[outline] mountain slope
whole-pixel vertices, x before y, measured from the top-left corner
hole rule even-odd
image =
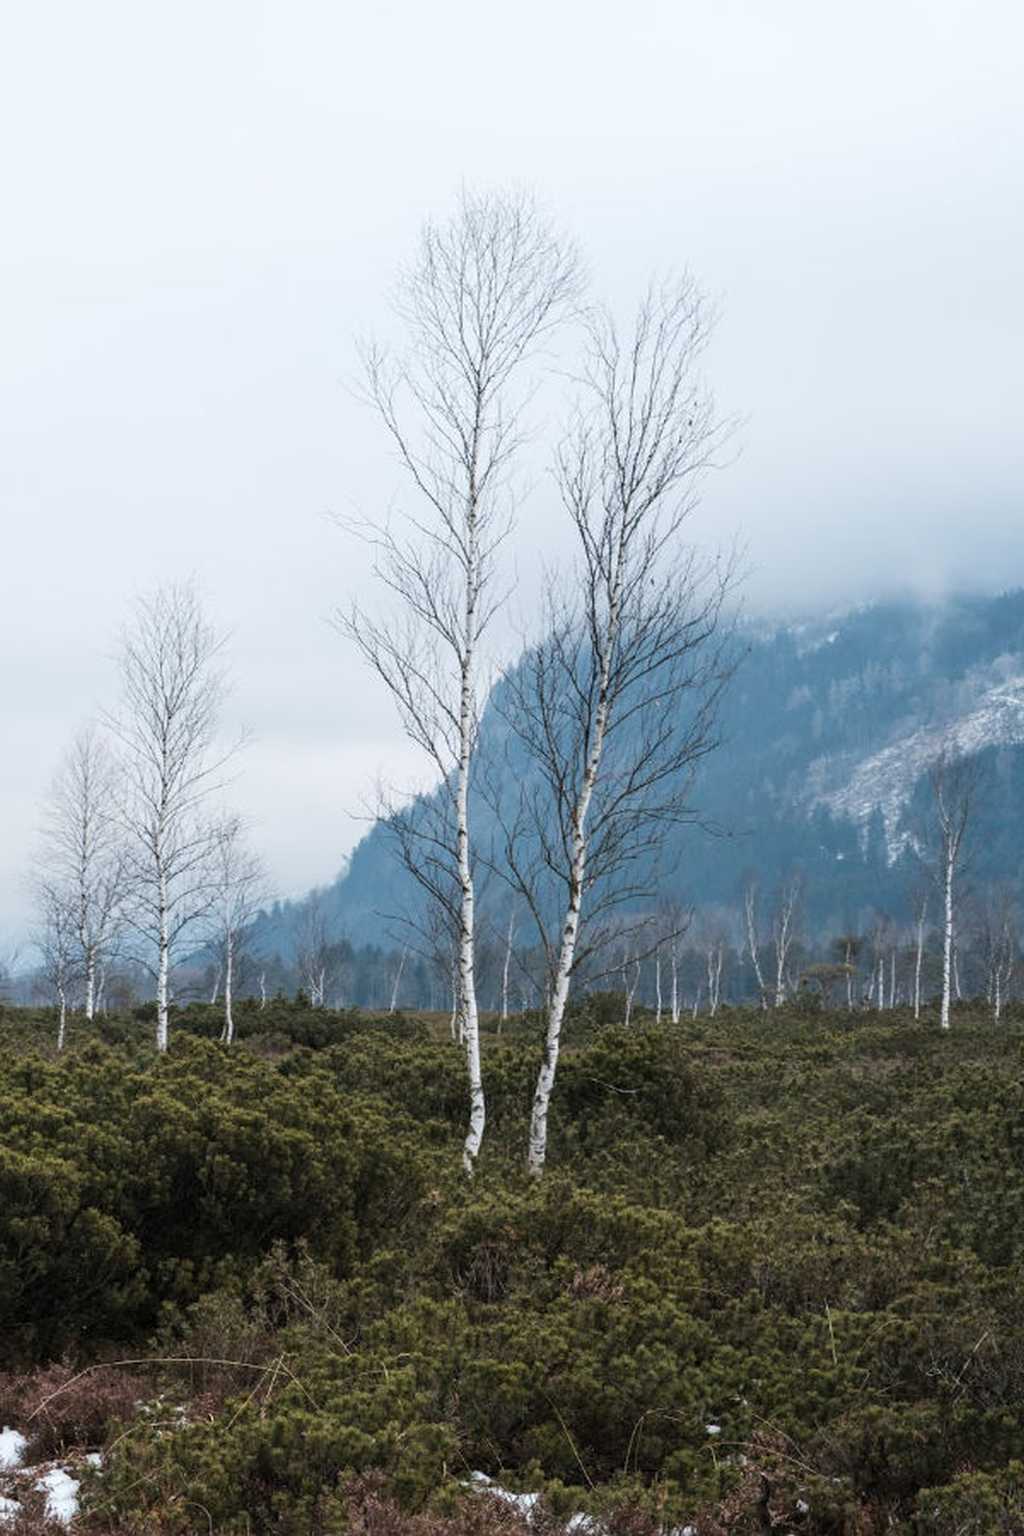
[[[977,822],[978,879],[1017,880],[1024,857],[1024,827],[1019,812],[1024,800],[1024,590],[995,597],[966,597],[931,605],[907,601],[881,603],[797,626],[749,626],[740,636],[747,650],[721,709],[722,745],[701,765],[693,803],[716,836],[693,826],[671,830],[653,880],[662,892],[699,906],[736,904],[744,879],[753,873],[766,891],[797,869],[805,876],[809,915],[819,925],[843,927],[869,908],[901,913],[911,877],[906,849],[927,823],[926,774],[944,746],[985,755],[991,769]],[[389,943],[389,916],[416,909],[419,899],[414,882],[397,866],[385,829],[376,826],[358,845],[344,874],[321,898],[325,916],[355,944]],[[295,905],[276,909],[265,936],[287,951],[297,914]],[[480,828],[488,814],[478,800],[473,813]],[[486,724],[498,724],[492,699]]]

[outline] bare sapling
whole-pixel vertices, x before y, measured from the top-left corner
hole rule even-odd
[[[449,222],[424,226],[416,259],[399,283],[396,307],[408,340],[404,355],[395,360],[375,346],[364,354],[367,396],[391,439],[416,506],[394,520],[360,527],[374,550],[376,576],[393,609],[378,615],[355,605],[338,622],[391,693],[407,733],[441,783],[438,800],[385,796],[379,809],[407,869],[432,898],[447,901],[454,880],[458,975],[455,997],[469,1083],[469,1122],[463,1148],[463,1167],[471,1174],[482,1144],[486,1119],[475,964],[476,910],[470,793],[478,737],[482,649],[489,626],[505,594],[498,559],[515,518],[514,467],[524,439],[529,362],[575,304],[580,281],[575,253],[555,234],[528,197],[505,193],[483,196],[466,193]]]
[[[140,957],[156,978],[156,1045],[161,1053],[168,1048],[171,971],[182,943],[208,915],[215,895],[210,870],[217,832],[205,812],[210,798],[221,785],[231,751],[216,751],[216,739],[226,684],[218,664],[223,642],[206,620],[194,585],[167,585],[138,602],[134,620],[123,632],[121,655],[122,702],[108,723],[121,748],[121,814],[130,900],[128,920],[144,945]]]
[[[490,861],[514,889],[537,930],[548,972],[544,1047],[532,1104],[527,1161],[533,1174],[542,1172],[547,1154],[548,1117],[572,975],[622,928],[608,923],[613,909],[651,894],[651,873],[669,828],[693,818],[691,798],[694,770],[716,743],[716,706],[732,666],[727,626],[722,625],[723,606],[732,583],[732,565],[704,557],[682,541],[682,530],[721,435],[697,367],[709,332],[706,308],[692,281],[685,280],[647,295],[627,336],[603,312],[590,316],[579,406],[556,460],[556,482],[576,547],[575,564],[548,584],[541,638],[503,681],[501,712],[527,770],[496,775],[490,799],[502,831]]]

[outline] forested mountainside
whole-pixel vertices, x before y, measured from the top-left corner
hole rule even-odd
[[[903,918],[913,874],[911,852],[927,823],[927,772],[945,743],[986,758],[985,787],[974,818],[975,876],[980,882],[1017,881],[1024,854],[1024,824],[1017,810],[1024,802],[1024,589],[993,597],[960,597],[934,605],[906,600],[880,603],[804,624],[747,626],[737,638],[742,657],[721,709],[721,745],[700,766],[692,800],[702,823],[669,831],[654,879],[661,894],[697,908],[737,906],[744,881],[753,874],[766,892],[797,871],[804,877],[806,918],[818,933],[850,929],[871,909]],[[397,932],[393,917],[418,908],[419,890],[398,866],[387,830],[377,826],[360,842],[341,877],[319,897],[324,920],[353,945],[389,945]],[[304,904],[279,904],[261,924],[260,946],[286,956],[293,952]],[[501,683],[485,714],[484,737],[500,717]],[[478,796],[473,811],[479,839],[491,813]],[[499,908],[503,897],[493,882],[482,899]]]

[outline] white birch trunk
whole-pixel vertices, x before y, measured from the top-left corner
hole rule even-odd
[[[502,972],[501,1006],[499,1026],[499,1034],[508,1020],[509,1004],[509,978],[515,930],[515,920],[512,914],[509,921]]]
[[[922,915],[918,920],[916,931],[916,942],[914,988],[914,1013],[915,1021],[920,1020],[921,1002],[921,984],[924,943],[924,920]]]
[[[96,978],[97,966],[95,949],[91,946],[86,950],[85,961],[85,1018],[90,1021],[94,1018],[96,1009]]]
[[[168,1050],[169,1028],[169,960],[170,956],[169,917],[166,877],[161,869],[159,883],[157,1003],[156,1045],[159,1053],[164,1053]]]
[[[388,1013],[395,1014],[397,1007],[397,1001],[406,959],[407,951],[403,949],[393,982]]]
[[[544,1053],[534,1093],[529,1134],[527,1164],[530,1174],[537,1176],[543,1171],[546,1155],[549,1106],[557,1069],[561,1033],[575,955],[584,887],[587,852],[586,823],[602,757],[609,709],[610,646],[618,627],[619,589],[617,583],[612,590],[601,670],[593,737],[572,819],[572,849],[569,876],[569,897],[548,1014]]]
[[[671,1016],[673,1024],[677,1025],[680,1020],[680,1004],[678,982],[678,957],[674,945],[671,954]]]
[[[659,946],[655,953],[655,983],[656,1005],[656,1024],[660,1026],[662,1019],[663,1006],[661,976],[661,951]]]
[[[748,947],[758,988],[761,1010],[767,1010],[767,990],[760,962],[759,949],[756,930],[755,905],[755,894],[753,888],[748,888],[744,901]]]
[[[940,1014],[940,1027],[944,1030],[950,1030],[951,975],[953,953],[953,891],[954,857],[951,848],[947,847],[944,858],[943,885],[944,904],[942,992]]]
[[[234,1037],[233,1002],[233,984],[234,950],[233,936],[229,932],[225,949],[224,984],[224,1040],[226,1044],[232,1044]]]

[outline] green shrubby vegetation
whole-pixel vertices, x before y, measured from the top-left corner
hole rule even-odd
[[[586,1508],[623,1536],[690,1521],[703,1536],[771,1530],[948,1536],[1024,1529],[1024,1090],[1020,1025],[995,1028],[961,1009],[950,1038],[908,1016],[736,1011],[660,1029],[643,1017],[625,1031],[606,999],[575,1013],[555,1094],[548,1173],[530,1182],[521,1162],[537,1048],[529,1021],[486,1045],[490,1125],[477,1177],[467,1182],[458,1167],[466,1098],[460,1053],[427,1021],[338,1015],[282,1001],[239,1009],[239,1044],[218,1044],[216,1010],[193,1005],[174,1017],[170,1052],[157,1058],[145,1022],[127,1016],[72,1028],[64,1056],[53,1053],[50,1016],[9,1009],[0,1024],[0,1318],[8,1375],[0,1380],[0,1415],[27,1428],[47,1455],[75,1446],[105,1449],[104,1469],[87,1477],[85,1519],[98,1532],[298,1533],[510,1530],[519,1517],[464,1487],[473,1470],[545,1495],[549,1523]]]

